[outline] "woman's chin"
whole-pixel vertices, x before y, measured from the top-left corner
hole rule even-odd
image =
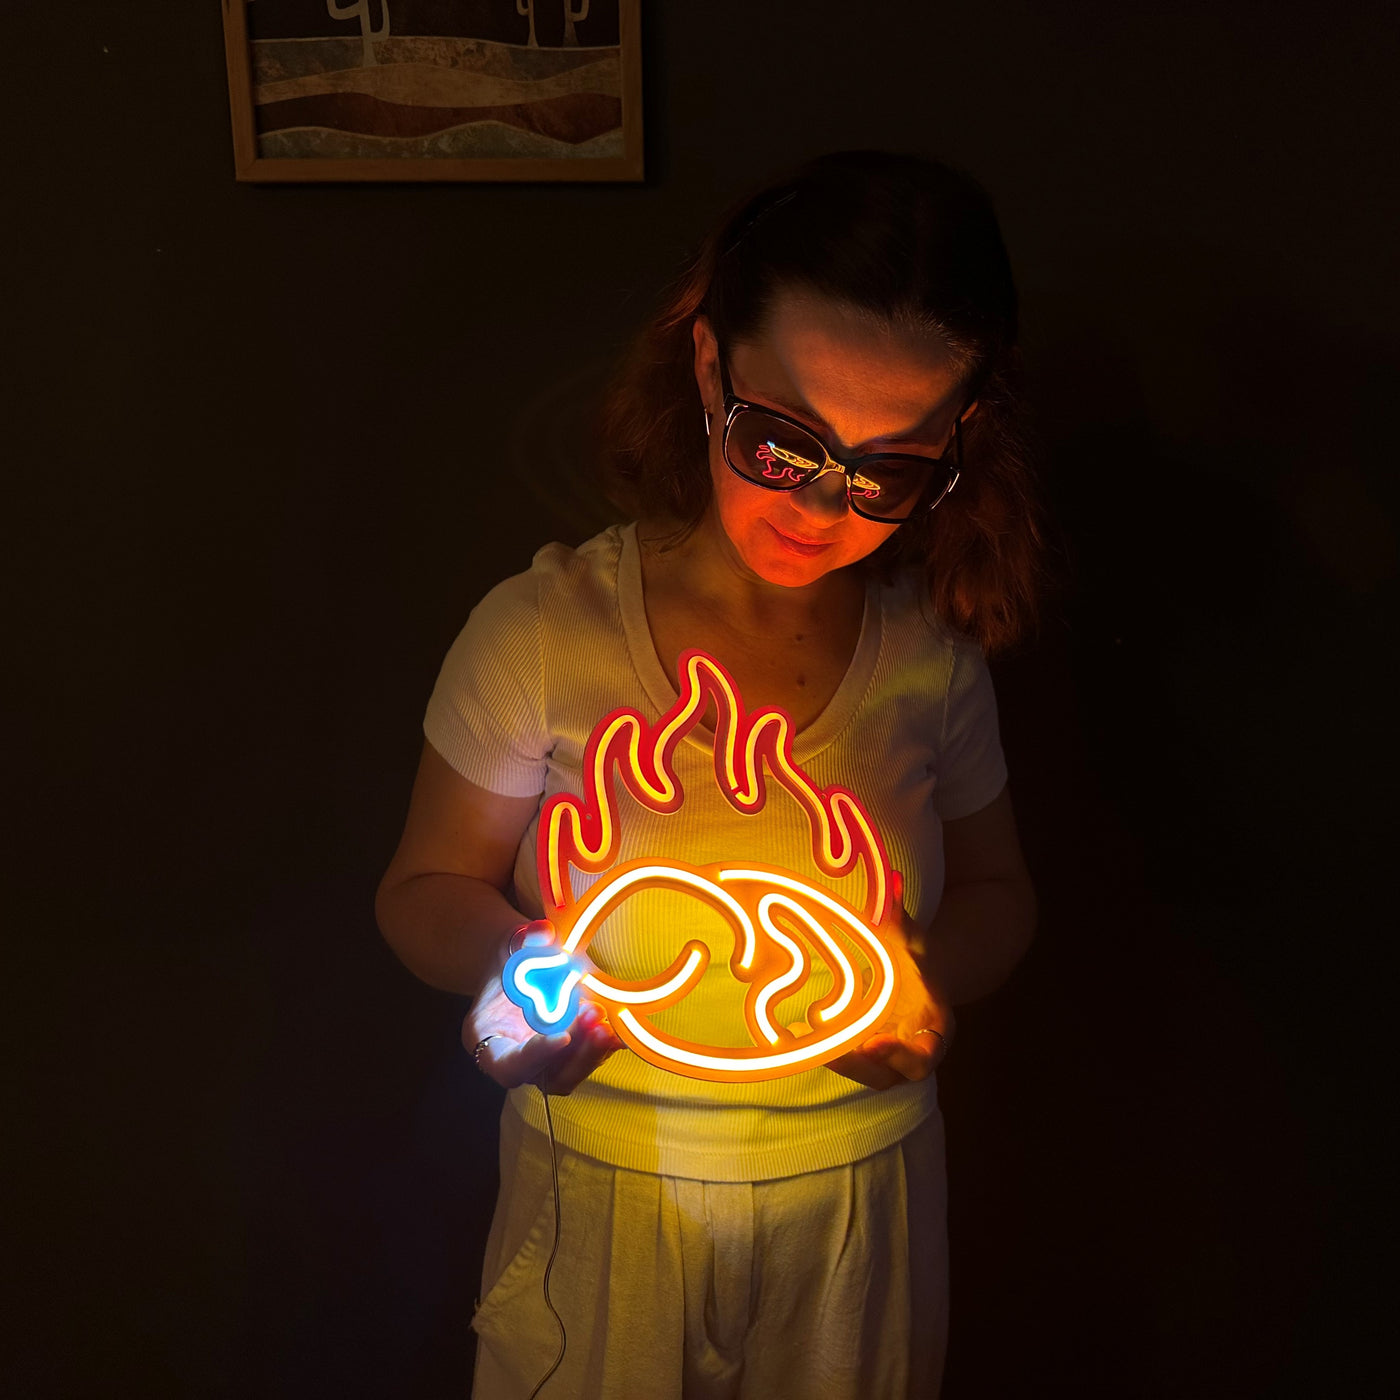
[[[811,585],[842,564],[841,552],[834,544],[816,551],[788,545],[786,537],[765,519],[719,523],[731,556],[750,574],[766,583],[787,588],[801,588]]]
[[[755,552],[746,558],[749,568],[766,583],[792,588],[804,587],[813,584],[830,571],[831,565],[823,560],[774,557],[771,553],[763,554]]]

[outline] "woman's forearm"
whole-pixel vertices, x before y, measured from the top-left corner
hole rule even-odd
[[[1000,987],[1027,951],[1034,935],[1037,915],[1036,897],[1029,881],[990,879],[951,886],[945,890],[940,906],[919,947],[914,949],[915,959],[930,987],[955,1006],[977,1000]]]
[[[489,977],[499,973],[511,933],[527,920],[496,887],[484,880],[456,874],[428,872],[381,889],[376,899],[376,915],[383,936],[403,963],[420,979],[440,989],[476,997]]]

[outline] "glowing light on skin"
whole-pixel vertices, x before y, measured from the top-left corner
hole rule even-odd
[[[562,938],[553,953],[533,953],[538,976],[582,952],[620,903],[642,889],[669,889],[699,899],[721,915],[734,938],[729,972],[748,987],[743,1008],[752,1047],[708,1047],[664,1034],[646,1021],[690,994],[708,968],[712,954],[704,941],[691,938],[668,968],[641,982],[620,983],[601,970],[583,971],[577,984],[606,1012],[620,1039],[653,1065],[692,1077],[738,1082],[773,1078],[815,1067],[857,1046],[883,1019],[897,991],[898,969],[878,930],[891,902],[892,877],[882,842],[862,804],[844,787],[816,788],[792,759],[792,719],[777,707],[747,715],[731,676],[711,657],[695,649],[679,658],[680,697],[654,726],[635,711],[622,708],[603,718],[590,737],[583,761],[585,797],[557,793],[541,814],[537,854],[547,915]],[[656,813],[675,812],[685,800],[672,763],[675,747],[698,722],[713,697],[718,716],[713,743],[715,782],[732,807],[756,815],[766,802],[765,773],[787,788],[809,818],[814,863],[829,877],[844,877],[865,866],[865,905],[859,911],[831,891],[766,864],[692,866],[669,860],[616,861],[620,832],[612,768],[635,799]],[[773,1009],[805,983],[812,969],[808,943],[831,968],[835,987],[807,1009],[818,1030],[775,1025]],[[557,990],[552,998],[520,973],[516,978],[518,996],[555,1030],[566,1027]],[[580,899],[574,899],[569,868],[605,875]],[[858,950],[870,970],[868,986],[835,934]]]

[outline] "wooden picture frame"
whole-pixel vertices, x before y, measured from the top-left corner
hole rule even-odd
[[[372,181],[642,181],[640,0],[222,0],[236,178],[253,182]]]

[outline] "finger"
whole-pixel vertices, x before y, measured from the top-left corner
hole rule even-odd
[[[922,1049],[927,1049],[931,1055],[934,1069],[940,1066],[950,1050],[953,1037],[953,1029],[950,1023],[944,1023],[948,1025],[946,1030],[932,1029],[919,1032],[912,1036],[904,1037],[903,1043]]]
[[[483,1048],[479,1063],[484,1071],[504,1087],[513,1088],[531,1081],[542,1072],[571,1042],[570,1032],[565,1032],[554,1035],[546,1036],[535,1035],[522,1044],[506,1042],[505,1047],[498,1050],[499,1040],[493,1040]]]
[[[871,1061],[887,1071],[891,1083],[923,1079],[932,1071],[932,1062],[921,1042],[908,1043],[893,1035],[881,1035],[865,1043],[860,1049]]]
[[[573,1040],[568,1050],[558,1057],[539,1081],[552,1095],[567,1095],[595,1071],[609,1056],[622,1047],[622,1042],[593,1008],[586,1008],[572,1027]]]
[[[500,1037],[501,1041],[513,1045],[523,1045],[534,1033],[520,1009],[506,997],[498,981],[495,991],[484,994],[463,1021],[461,1039],[465,1050],[474,1053],[476,1045],[488,1036]],[[498,1054],[506,1048],[505,1043],[497,1046]]]
[[[576,1041],[577,1049],[564,1057],[538,1079],[539,1086],[554,1096],[567,1096],[597,1070],[622,1044],[605,1031]]]
[[[906,1080],[915,1081],[927,1078],[935,1069],[938,1058],[936,1049],[925,1047],[925,1041],[931,1041],[934,1037],[920,1037],[917,1041],[896,1043],[884,1053],[883,1062]]]
[[[875,1090],[885,1090],[903,1082],[903,1077],[883,1063],[880,1058],[866,1054],[862,1051],[852,1051],[826,1064],[828,1068]]]

